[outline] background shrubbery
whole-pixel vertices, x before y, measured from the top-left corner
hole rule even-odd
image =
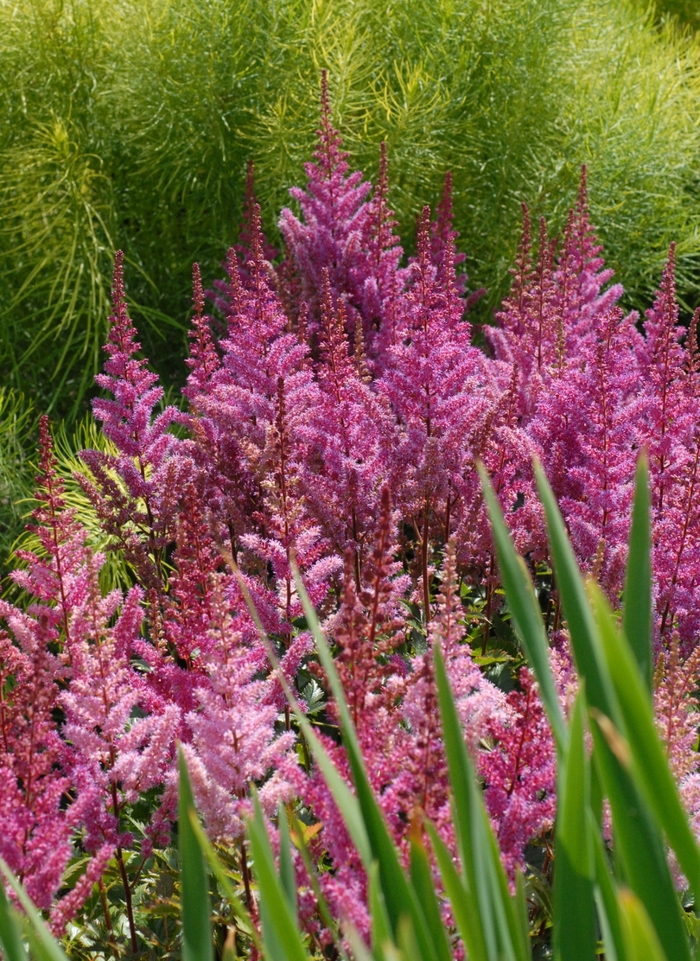
[[[385,0],[352,2],[169,0],[26,0],[0,6],[0,76],[5,94],[0,112],[0,356],[8,380],[59,414],[75,413],[98,365],[104,335],[114,249],[124,248],[129,266],[129,294],[147,351],[169,383],[177,381],[184,348],[191,261],[201,262],[205,284],[210,284],[238,228],[246,160],[255,160],[265,225],[274,238],[277,214],[313,145],[320,69],[329,69],[335,119],[357,166],[369,173],[377,167],[380,140],[388,142],[394,205],[404,238],[411,235],[415,215],[425,202],[436,203],[445,169],[454,171],[456,225],[468,254],[472,285],[489,289],[479,313],[486,320],[506,290],[519,229],[521,200],[561,228],[582,161],[590,166],[592,219],[632,302],[641,303],[654,289],[670,240],[677,241],[680,295],[693,300],[697,284],[699,47],[672,24],[655,28],[652,12],[638,3],[595,0],[459,0],[398,4]]]

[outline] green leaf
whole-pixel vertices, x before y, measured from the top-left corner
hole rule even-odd
[[[700,904],[700,849],[678,792],[676,781],[670,768],[666,751],[657,732],[647,688],[627,639],[616,631],[613,617],[606,600],[596,585],[590,584],[593,605],[599,625],[607,663],[625,724],[626,742],[631,753],[630,764],[636,783],[640,785],[647,803],[665,832],[668,842],[673,849],[695,895],[696,902]]]
[[[293,914],[297,917],[297,898],[296,877],[292,859],[288,820],[284,805],[280,804],[278,810],[279,832],[279,840],[280,848],[279,852],[280,874],[283,886]]]
[[[240,929],[253,940],[259,951],[262,947],[257,930],[251,919],[247,909],[236,893],[223,865],[210,841],[205,834],[195,810],[190,810],[190,822],[203,854],[219,884],[234,914],[238,918]]]
[[[541,465],[535,459],[534,468],[540,498],[545,510],[551,551],[560,595],[570,635],[573,652],[579,676],[585,679],[588,703],[602,711],[617,724],[618,720],[615,700],[610,679],[605,668],[596,626],[579,569],[568,537],[563,519]]]
[[[410,834],[410,872],[412,884],[423,910],[427,924],[439,961],[452,961],[452,954],[442,918],[439,903],[436,895],[431,867],[422,839],[420,826],[414,822]]]
[[[527,958],[522,949],[518,920],[500,859],[499,851],[484,808],[473,765],[466,748],[460,723],[439,647],[436,644],[434,651],[435,668],[441,719],[451,787],[453,792],[455,820],[467,894],[475,897],[480,909],[476,913],[480,930],[478,940],[483,943],[487,961],[513,961]]]
[[[28,955],[23,944],[20,926],[6,895],[4,885],[0,882],[0,946],[6,961],[28,961]]]
[[[27,894],[24,888],[17,880],[5,862],[0,857],[0,868],[7,882],[17,897],[26,915],[26,930],[36,958],[40,961],[68,961],[67,957],[59,943],[52,935],[40,914]]]
[[[648,914],[639,898],[631,891],[623,888],[618,894],[623,933],[627,955],[627,961],[668,961]]]
[[[626,952],[615,885],[611,873],[599,824],[592,812],[589,812],[589,835],[593,848],[596,880],[595,897],[608,961],[627,961]]]
[[[569,749],[565,763],[560,762],[558,773],[558,806],[556,828],[554,887],[553,941],[554,957],[563,961],[593,961],[596,957],[597,934],[595,909],[593,852],[589,836],[590,784],[589,763],[584,741],[585,685],[581,683],[569,728]]]
[[[643,450],[637,462],[635,493],[629,542],[629,550],[624,593],[623,630],[634,653],[647,689],[651,692],[652,680],[652,597],[650,497],[647,453]]]
[[[458,930],[467,949],[467,954],[471,961],[488,961],[488,957],[484,937],[482,924],[475,892],[467,889],[454,864],[452,855],[432,824],[426,821],[426,827],[452,910]]]
[[[378,865],[376,861],[372,864],[369,876],[369,885],[368,889],[371,920],[371,930],[373,954],[378,961],[386,961],[385,949],[392,944],[392,935],[390,922],[387,913],[385,900],[381,888]]]
[[[296,915],[292,911],[284,886],[276,871],[274,857],[258,796],[254,794],[254,816],[248,823],[248,831],[259,889],[264,955],[275,961],[308,961],[309,955],[304,946],[297,924]]]
[[[551,669],[549,655],[549,646],[538,601],[535,595],[527,568],[515,549],[505,523],[501,509],[483,465],[479,464],[478,468],[491,523],[500,571],[517,634],[527,658],[535,673],[542,698],[560,755],[566,752],[568,734]]]
[[[192,789],[184,753],[179,747],[179,790],[178,829],[181,870],[183,943],[182,953],[183,961],[214,961],[211,921],[211,911],[208,893],[208,881],[204,857],[190,820],[190,814],[195,811]]]
[[[622,860],[630,886],[643,903],[662,941],[676,961],[691,958],[678,902],[666,859],[665,848],[660,832],[625,761],[627,749],[621,711],[607,664],[599,627],[594,615],[555,499],[540,465],[535,463],[537,483],[546,515],[554,567],[580,679],[585,682],[587,698],[590,706],[596,763],[603,785],[611,804],[615,834],[616,853]],[[615,637],[620,636],[613,626]]]

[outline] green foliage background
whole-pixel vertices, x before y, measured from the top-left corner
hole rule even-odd
[[[130,294],[150,352],[166,374],[174,375],[183,346],[191,261],[198,258],[210,280],[236,233],[245,160],[253,158],[270,233],[289,186],[303,180],[302,163],[312,149],[320,69],[329,68],[336,119],[356,163],[371,175],[382,138],[389,144],[395,206],[405,234],[423,202],[435,202],[445,169],[455,172],[457,224],[470,257],[472,283],[489,287],[488,308],[496,305],[506,285],[523,199],[560,225],[583,161],[589,163],[593,209],[611,261],[639,300],[652,290],[670,238],[679,241],[686,293],[694,284],[698,218],[696,210],[698,48],[668,28],[659,33],[639,6],[593,0],[420,0],[409,5],[385,0],[272,0],[262,5],[254,0],[27,0],[0,5],[0,71],[6,95],[0,108],[0,275],[3,358],[16,381],[65,414],[89,385],[104,335],[112,254],[119,245],[128,253]]]
[[[335,114],[354,162],[370,176],[375,172],[380,140],[388,141],[393,198],[404,235],[410,236],[417,210],[436,201],[446,168],[454,171],[457,218],[473,286],[487,286],[490,296],[481,308],[486,318],[504,292],[518,234],[522,199],[560,228],[583,162],[589,164],[592,211],[606,249],[633,302],[644,303],[655,286],[669,241],[678,240],[682,293],[694,302],[697,283],[700,53],[696,41],[669,24],[655,27],[654,11],[627,0],[315,0],[4,0],[0,5],[0,273],[0,358],[7,380],[59,414],[76,413],[93,376],[105,335],[112,253],[121,246],[128,257],[127,287],[149,356],[170,382],[181,376],[192,260],[199,260],[210,283],[237,231],[245,162],[254,159],[266,224],[272,236],[289,186],[304,181],[302,165],[313,147],[320,69],[329,69]]]

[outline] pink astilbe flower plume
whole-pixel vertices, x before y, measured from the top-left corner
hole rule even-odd
[[[47,420],[44,416],[40,424],[40,469],[32,529],[40,544],[40,551],[19,551],[18,555],[28,567],[13,573],[13,578],[31,597],[26,613],[0,600],[0,617],[7,623],[15,642],[0,628],[0,806],[4,820],[0,853],[25,886],[39,908],[52,910],[52,927],[59,933],[87,898],[113,851],[100,846],[84,877],[67,897],[53,902],[72,851],[72,836],[92,804],[94,789],[75,776],[70,750],[64,741],[62,692],[75,676],[69,650],[81,633],[75,617],[88,596],[92,559],[87,546],[87,532],[77,520],[75,511],[66,507],[64,484],[57,471]]]
[[[273,278],[274,274],[270,264],[278,258],[280,252],[269,243],[263,232],[259,219],[259,206],[255,188],[254,165],[250,159],[247,164],[245,193],[238,242],[233,248],[238,259],[241,282],[249,288],[254,282],[249,266],[250,262],[256,260],[256,248],[259,242],[263,260],[267,263],[268,274]],[[214,280],[214,291],[207,291],[207,295],[222,314],[226,315],[228,311],[228,292],[226,282],[219,280]]]
[[[379,512],[382,486],[390,480],[394,427],[390,409],[366,382],[362,356],[351,355],[345,320],[345,310],[342,300],[334,303],[328,272],[324,270],[324,296],[319,334],[320,361],[315,365],[321,393],[319,406],[311,413],[310,432],[312,456],[304,473],[304,485],[310,509],[330,538],[335,550],[342,554],[349,544],[355,555],[355,577],[359,588],[363,559],[368,539],[374,530]],[[356,348],[361,337],[356,336]]]
[[[641,367],[647,411],[644,437],[649,451],[654,539],[653,564],[655,575],[655,597],[658,629],[666,637],[677,626],[684,647],[695,642],[700,623],[696,594],[698,564],[700,564],[700,512],[697,505],[700,429],[698,414],[699,378],[696,359],[693,354],[695,334],[683,345],[685,330],[678,322],[678,306],[675,293],[675,249],[672,244],[655,304],[647,313],[644,328],[646,339],[645,348],[641,355]]]
[[[457,525],[465,503],[471,503],[477,484],[472,443],[480,435],[493,407],[493,386],[483,354],[470,344],[470,326],[462,320],[464,302],[457,292],[454,274],[454,247],[451,239],[444,252],[443,280],[440,284],[431,256],[430,211],[425,208],[420,222],[417,255],[411,266],[412,280],[406,294],[406,307],[398,326],[399,342],[389,350],[391,359],[377,385],[378,392],[390,401],[402,435],[395,457],[399,470],[406,479],[397,493],[398,506],[413,526],[420,545],[421,598],[426,619],[430,616],[429,586],[432,543],[436,540],[445,543]]]
[[[157,384],[157,376],[148,370],[146,361],[137,358],[140,348],[133,325],[128,315],[123,283],[123,254],[117,252],[112,292],[113,304],[109,340],[105,348],[108,355],[104,373],[95,377],[98,385],[112,394],[112,398],[92,401],[95,417],[102,422],[104,435],[116,448],[115,454],[92,450],[83,452],[82,456],[93,477],[92,481],[82,477],[81,483],[93,503],[104,528],[132,565],[145,589],[162,590],[164,579],[163,562],[166,548],[174,539],[178,492],[184,479],[193,469],[187,457],[177,456],[177,438],[167,430],[177,416],[176,408],[169,407],[156,415],[155,410],[164,392]]]
[[[356,285],[351,279],[354,270],[364,258],[362,246],[367,230],[369,207],[366,200],[372,185],[363,180],[360,171],[348,175],[347,153],[343,151],[340,135],[332,125],[327,73],[323,70],[321,88],[321,123],[317,132],[318,143],[313,162],[304,165],[308,180],[307,189],[292,188],[289,193],[300,205],[303,221],[298,219],[288,208],[283,209],[280,218],[280,228],[286,244],[288,256],[300,280],[300,300],[310,305],[309,331],[315,335],[320,316],[324,269],[328,270],[334,297],[347,297]],[[354,310],[348,306],[349,333],[354,333]]]
[[[402,296],[409,272],[399,266],[403,253],[399,238],[394,232],[397,224],[394,214],[389,205],[389,187],[387,145],[382,142],[378,178],[373,197],[369,202],[362,243],[364,255],[352,269],[350,275],[354,299],[362,315],[363,334],[374,373],[380,375],[388,358],[387,349],[396,343],[396,324],[403,305]]]

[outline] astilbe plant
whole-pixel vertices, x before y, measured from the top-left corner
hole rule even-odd
[[[61,929],[110,864],[121,874],[134,951],[139,944],[126,851],[140,846],[140,873],[157,847],[168,844],[176,797],[175,741],[180,739],[209,835],[229,849],[252,907],[251,865],[243,834],[255,783],[265,816],[274,821],[280,803],[295,805],[305,820],[319,878],[310,877],[302,853],[293,855],[306,931],[320,946],[333,939],[318,890],[336,914],[368,936],[367,877],[327,786],[296,734],[271,649],[342,775],[351,778],[336,702],[328,695],[295,579],[296,570],[324,622],[373,789],[403,858],[426,815],[450,851],[456,852],[432,652],[440,648],[510,879],[527,864],[528,844],[547,846],[555,812],[554,743],[538,690],[508,627],[476,463],[484,462],[515,538],[538,578],[552,636],[551,665],[565,712],[576,688],[531,465],[539,454],[559,499],[577,559],[617,605],[622,591],[635,463],[641,447],[648,447],[653,485],[657,711],[690,811],[697,817],[697,760],[692,753],[698,547],[700,543],[697,320],[684,342],[675,296],[673,250],[642,332],[623,311],[588,218],[585,174],[558,253],[543,221],[534,253],[527,209],[512,289],[487,336],[490,353],[473,345],[466,288],[452,223],[449,175],[435,221],[426,206],[419,219],[415,253],[404,265],[389,202],[388,158],[383,146],[376,190],[350,169],[331,115],[325,77],[318,145],[306,191],[294,190],[301,217],[283,211],[281,227],[287,246],[281,268],[264,236],[250,172],[245,228],[213,296],[226,330],[207,314],[199,267],[193,269],[193,315],[183,408],[160,408],[163,393],[141,352],[126,304],[121,254],[115,267],[107,362],[93,410],[111,446],[82,454],[90,475],[81,480],[109,543],[127,561],[131,587],[103,595],[98,582],[102,559],[66,501],[43,423],[39,504],[34,518],[41,551],[25,554],[15,580],[31,599],[24,608],[2,601],[0,733],[1,805],[9,824],[0,852]],[[55,900],[68,861],[76,848],[90,855],[89,866],[69,893]],[[151,827],[137,840],[127,828],[136,805],[149,805]],[[478,643],[502,651],[495,662],[472,653]],[[251,598],[272,648],[262,640],[246,599]]]

